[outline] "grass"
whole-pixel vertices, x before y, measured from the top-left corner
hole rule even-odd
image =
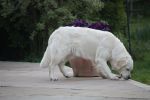
[[[150,55],[149,57],[150,53],[150,52],[146,53],[145,53],[143,57],[145,57],[141,60],[136,60],[134,63],[134,67],[132,75],[132,79],[133,79],[140,82],[147,84],[149,84],[150,86]]]
[[[144,17],[140,19],[134,18],[132,19],[131,26],[131,38],[132,42],[131,40],[132,46],[132,52],[134,60],[134,67],[132,75],[132,79],[143,83],[148,84],[150,85],[150,44],[149,46],[150,42],[150,33],[149,35],[150,29],[150,23],[148,23],[150,20],[150,19],[145,17],[144,19]]]

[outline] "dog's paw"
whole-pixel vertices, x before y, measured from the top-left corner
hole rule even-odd
[[[50,81],[57,81],[59,79],[57,78],[50,78]]]
[[[58,76],[54,74],[51,74],[50,77],[50,81],[57,81],[58,80]]]
[[[66,78],[68,78],[73,77],[74,73],[73,74],[73,69],[67,66],[63,67],[65,68],[62,73]]]
[[[58,78],[56,77],[50,77],[50,81],[58,81]]]
[[[66,72],[64,76],[67,78],[73,77],[73,73],[71,72],[67,72],[67,74]]]
[[[66,73],[65,76],[67,78],[69,78],[73,76],[73,73]]]
[[[111,74],[110,79],[113,80],[119,80],[120,79],[118,75],[114,74]]]

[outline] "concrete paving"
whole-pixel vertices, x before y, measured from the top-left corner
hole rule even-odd
[[[43,69],[39,67],[39,63],[18,62],[4,62],[0,61],[0,100],[150,100],[150,86],[132,80],[124,81],[119,81],[113,80],[103,79],[99,77],[74,77],[66,79],[62,75],[59,71],[57,68],[56,71],[59,76],[60,80],[58,81],[53,82],[49,81],[48,69]],[[67,69],[68,71],[71,69]]]

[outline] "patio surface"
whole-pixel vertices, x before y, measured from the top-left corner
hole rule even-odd
[[[119,81],[113,80],[103,79],[99,77],[80,77],[64,78],[57,68],[56,71],[58,74],[61,80],[53,82],[49,81],[49,78],[48,69],[43,69],[39,67],[39,63],[18,62],[6,62],[0,61],[0,100],[150,100],[150,86],[132,80],[124,81]],[[71,69],[66,69],[69,70]]]

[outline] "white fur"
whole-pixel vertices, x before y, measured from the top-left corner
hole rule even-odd
[[[86,59],[91,60],[93,65],[94,65],[97,70],[103,77],[111,79],[118,79],[117,75],[113,74],[107,64],[107,62],[110,62],[111,66],[119,72],[121,73],[124,78],[128,77],[133,67],[133,61],[131,57],[120,40],[111,33],[106,31],[102,31],[88,28],[78,27],[61,27],[59,28],[53,32],[49,39],[47,48],[45,52],[42,60],[40,66],[43,67],[49,66],[50,79],[53,80],[57,80],[58,78],[55,73],[54,70],[55,67],[59,67],[64,76],[69,77],[70,77],[68,73],[65,71],[64,66],[65,62],[73,57],[80,57]],[[128,72],[124,71],[127,67],[130,71]],[[123,71],[121,69],[125,68]],[[124,72],[125,74],[122,73]]]

